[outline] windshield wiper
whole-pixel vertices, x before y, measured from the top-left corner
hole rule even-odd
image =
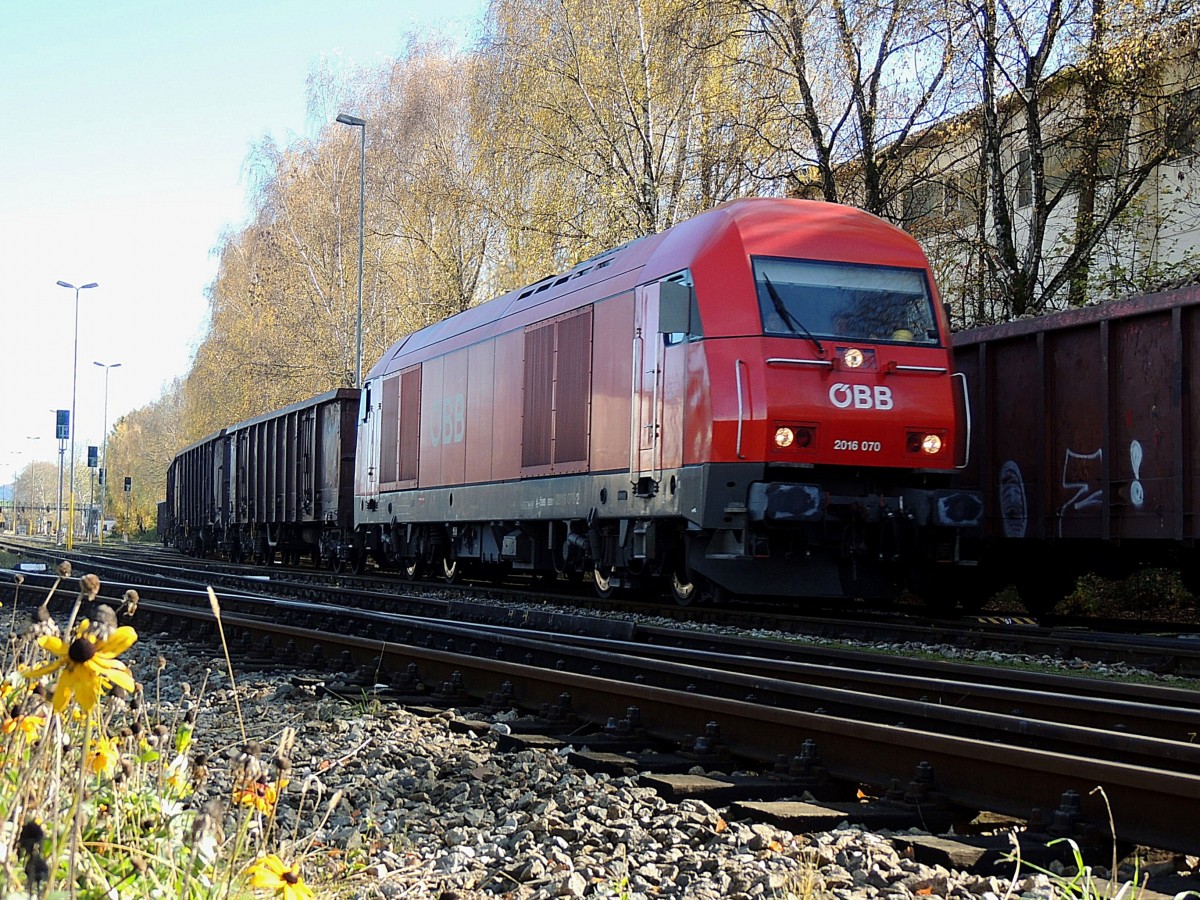
[[[764,272],[763,279],[774,307],[780,317],[794,333],[800,333],[813,343],[822,357],[825,351],[822,344],[786,307],[779,294],[768,276]]]

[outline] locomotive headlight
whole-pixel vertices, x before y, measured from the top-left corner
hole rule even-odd
[[[784,426],[777,428],[775,435],[775,443],[777,447],[782,448],[790,447],[795,442],[795,433],[791,427]]]
[[[864,360],[863,352],[856,348],[850,348],[845,351],[843,358],[845,365],[849,368],[858,368],[863,364]]]
[[[943,447],[943,440],[940,434],[929,432],[908,432],[906,443],[908,453],[922,453],[928,455],[937,455]]]

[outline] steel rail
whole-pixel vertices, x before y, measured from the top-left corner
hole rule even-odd
[[[707,695],[696,690],[670,688],[499,659],[467,655],[449,650],[280,624],[271,617],[225,612],[221,616],[230,639],[247,632],[269,633],[272,643],[288,641],[288,658],[299,659],[303,649],[337,644],[371,672],[402,672],[414,664],[427,684],[459,681],[472,696],[483,697],[511,682],[514,699],[529,710],[556,703],[568,691],[571,709],[583,719],[601,724],[632,703],[639,708],[642,722],[663,737],[675,740],[704,733],[710,722],[718,721],[725,744],[737,755],[769,764],[781,754],[797,753],[806,741],[814,741],[824,767],[837,780],[882,785],[924,763],[932,764],[938,790],[958,805],[1023,817],[1035,809],[1053,809],[1064,791],[1075,790],[1082,798],[1082,815],[1097,823],[1108,821],[1102,799],[1090,791],[1101,786],[1112,807],[1120,838],[1168,850],[1189,851],[1200,845],[1200,775],[1153,766],[995,743],[968,736],[925,731],[828,714]],[[148,602],[147,610],[211,627],[212,611],[198,606],[186,609]]]

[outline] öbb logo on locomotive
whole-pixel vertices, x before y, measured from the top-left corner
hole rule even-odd
[[[901,584],[931,583],[930,572],[962,564],[959,536],[980,523],[980,495],[952,482],[966,451],[965,391],[954,371],[947,318],[921,246],[903,231],[856,209],[811,200],[734,200],[658,234],[633,241],[404,337],[383,354],[359,389],[342,388],[228,427],[180,452],[169,471],[164,534],[188,552],[262,561],[312,561],[358,571],[371,564],[409,576],[586,579],[602,594],[624,587],[663,585],[680,603],[736,595],[891,596]],[[829,377],[849,368],[876,380],[866,385]]]
[[[867,409],[890,410],[894,408],[894,404],[891,389],[883,385],[870,386],[861,384],[848,384],[839,382],[832,385],[828,393],[830,402],[839,409],[845,409],[852,406],[857,409]]]

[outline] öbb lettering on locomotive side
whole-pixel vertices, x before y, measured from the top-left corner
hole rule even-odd
[[[890,596],[900,585],[929,585],[932,573],[958,565],[959,536],[981,524],[981,496],[952,482],[967,455],[966,390],[953,365],[947,319],[923,251],[905,232],[857,209],[811,201],[755,198],[730,202],[663,232],[610,250],[555,276],[482,304],[400,339],[371,370],[360,392],[343,388],[224,429],[179,453],[168,475],[169,540],[189,552],[269,562],[279,557],[357,569],[367,564],[454,579],[464,571],[578,575],[604,593],[618,587],[659,581],[682,603],[721,595]]]

